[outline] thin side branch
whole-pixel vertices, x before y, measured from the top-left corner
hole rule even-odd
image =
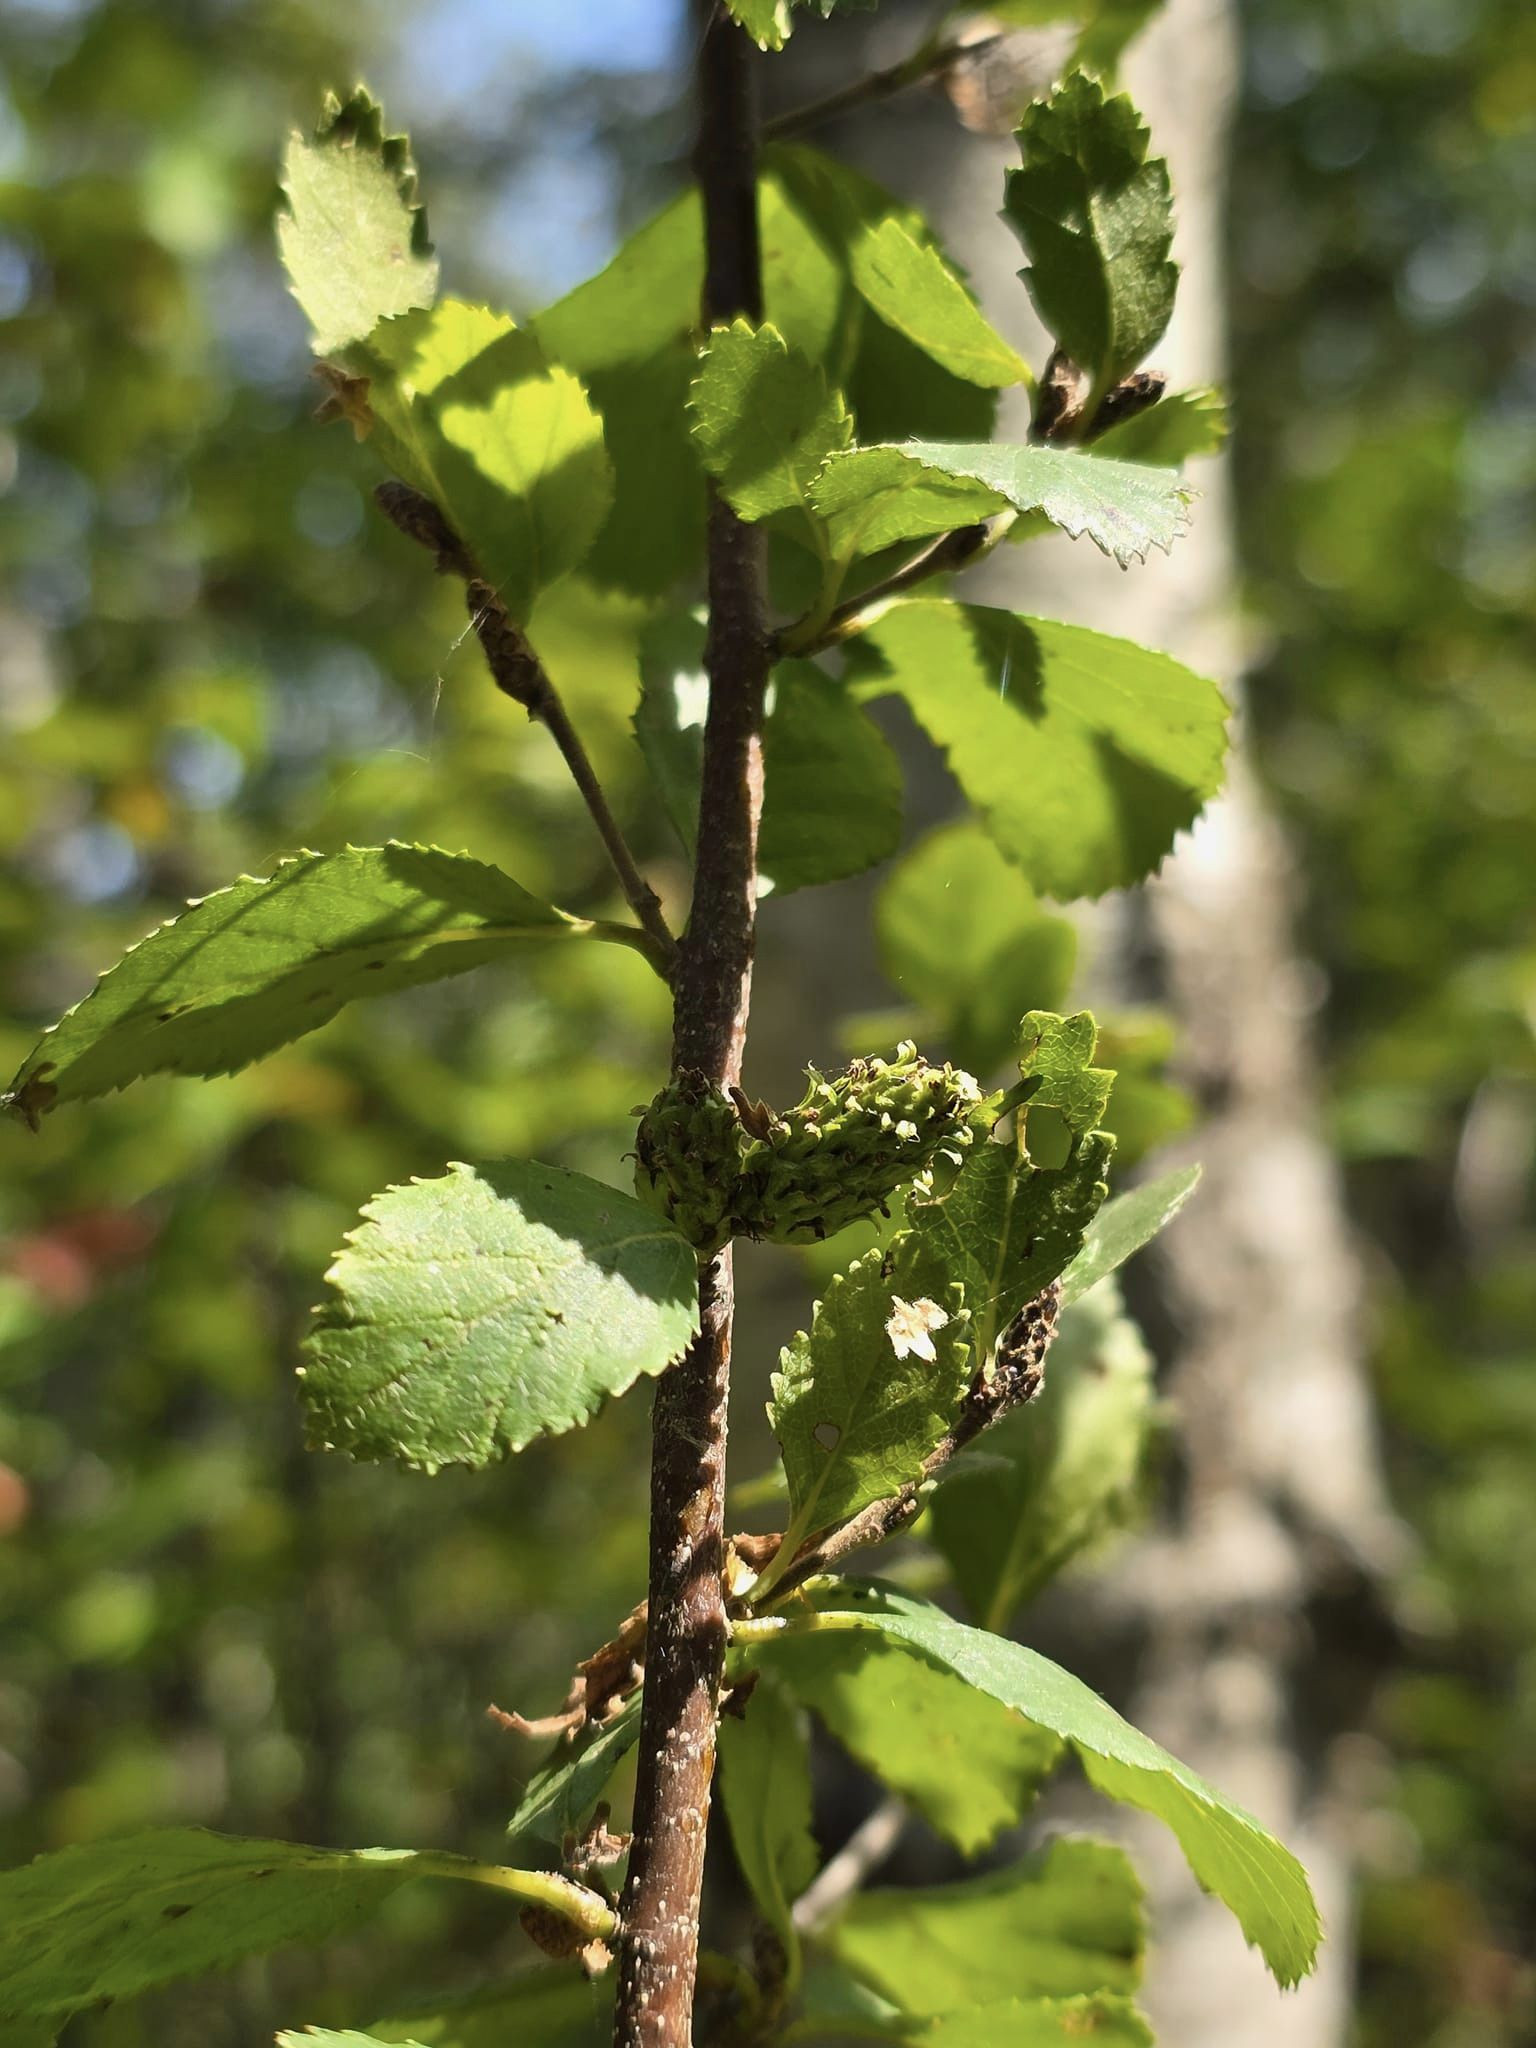
[[[899,1796],[889,1795],[869,1814],[795,1902],[792,1911],[793,1924],[803,1936],[817,1932],[892,1854],[909,1818],[907,1805]]]
[[[665,976],[675,951],[675,942],[662,913],[659,899],[642,876],[601,787],[584,746],[540,658],[491,585],[480,577],[471,556],[433,501],[403,483],[392,480],[378,486],[374,496],[382,511],[400,530],[435,554],[438,571],[463,579],[470,620],[497,688],[522,706],[550,732],[593,819],[626,898],[651,943],[655,963]]]
[[[796,136],[830,121],[941,77],[958,64],[975,62],[1003,39],[998,32],[977,39],[944,41],[934,34],[902,61],[865,75],[817,100],[773,118],[763,126],[764,140],[777,141]]]

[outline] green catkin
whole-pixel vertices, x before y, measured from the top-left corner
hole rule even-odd
[[[809,1069],[806,1094],[794,1108],[781,1114],[734,1099],[696,1075],[680,1075],[664,1088],[642,1117],[637,1145],[637,1190],[661,1211],[707,1256],[737,1234],[784,1244],[822,1239],[882,1209],[892,1195],[947,1153],[956,1161],[972,1141],[981,1091],[972,1076],[949,1065],[932,1065],[905,1042],[892,1060],[859,1059],[833,1079]]]

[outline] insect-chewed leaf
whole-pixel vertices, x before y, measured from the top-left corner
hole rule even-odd
[[[830,1631],[783,1635],[753,1646],[753,1663],[778,1677],[865,1769],[906,1800],[965,1855],[975,1855],[1028,1810],[1039,1787],[1061,1758],[1060,1741],[901,1643],[874,1635]]]
[[[1023,1860],[982,1877],[929,1889],[868,1890],[854,1895],[822,1938],[840,1962],[907,2014],[949,2013],[1006,1999],[1060,1998],[1106,1991],[1133,1992],[1140,1979],[1145,1934],[1141,1887],[1123,1851],[1100,1842],[1066,1838]]]
[[[1321,1933],[1316,1906],[1302,1866],[1259,1822],[1125,1721],[1081,1681],[1037,1652],[957,1621],[936,1606],[880,1581],[846,1581],[811,1592],[818,1628],[873,1629],[911,1644],[986,1693],[1064,1739],[1075,1752],[1091,1784],[1106,1796],[1151,1813],[1171,1827],[1198,1881],[1231,1909],[1248,1940],[1260,1949],[1276,1981],[1289,1986],[1312,1969]]]
[[[145,1075],[166,1071],[205,1077],[229,1072],[331,1020],[348,1002],[460,974],[541,936],[614,935],[542,903],[497,869],[466,855],[395,843],[328,854],[306,853],[279,865],[267,880],[247,877],[195,904],[134,947],[32,1051],[2,1103],[31,1122],[56,1103],[110,1093]]]
[[[1226,706],[1217,686],[1162,654],[1089,630],[977,606],[922,600],[897,605],[849,646],[851,672],[861,696],[899,693],[940,749],[987,831],[1041,893],[1068,901],[1138,881],[1153,871],[1219,786],[1226,745]]]
[[[278,240],[293,292],[311,323],[315,353],[325,355],[363,337],[384,317],[433,303],[439,270],[427,238],[426,217],[416,198],[416,177],[406,137],[384,135],[382,109],[361,86],[343,102],[329,95],[313,139],[293,134],[283,161],[282,184],[287,208],[278,217]]]
[[[526,1445],[535,1436],[576,1427],[642,1375],[657,1375],[680,1356],[698,1328],[697,1257],[685,1238],[636,1199],[568,1170],[522,1162],[452,1166],[446,1176],[389,1189],[372,1201],[327,1275],[335,1294],[318,1310],[303,1380],[310,1441],[364,1459],[388,1458],[427,1472],[451,1463],[480,1466]]]

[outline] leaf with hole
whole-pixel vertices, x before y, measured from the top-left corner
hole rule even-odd
[[[351,1000],[422,985],[506,957],[532,940],[586,936],[636,940],[629,927],[593,925],[540,902],[499,870],[463,854],[394,843],[327,854],[306,853],[280,864],[266,880],[248,877],[194,904],[139,943],[42,1039],[17,1074],[3,1105],[32,1122],[56,1104],[105,1094],[162,1071],[207,1076],[228,1073],[328,1022]]]
[[[864,699],[898,693],[934,741],[988,833],[1040,893],[1064,900],[1101,895],[1151,874],[1219,786],[1225,754],[1227,708],[1218,687],[1166,656],[1097,632],[982,607],[921,600],[895,606],[849,645],[850,681]]]
[[[1280,1984],[1290,1986],[1313,1968],[1320,1932],[1316,1906],[1301,1865],[1259,1822],[1129,1724],[1076,1677],[1026,1647],[956,1621],[937,1607],[880,1581],[847,1581],[811,1592],[816,1628],[872,1629],[914,1645],[974,1686],[1067,1741],[1097,1791],[1159,1817],[1172,1829],[1198,1881],[1227,1905]]]
[[[363,1459],[389,1459],[430,1473],[449,1463],[480,1467],[532,1440],[586,1423],[606,1398],[623,1393],[640,1376],[655,1376],[680,1357],[698,1328],[696,1255],[685,1239],[633,1197],[566,1169],[514,1161],[482,1166],[455,1164],[444,1177],[389,1189],[374,1199],[327,1274],[332,1289],[306,1342],[303,1393],[310,1443]]]

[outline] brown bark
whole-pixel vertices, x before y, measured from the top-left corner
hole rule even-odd
[[[684,1360],[659,1382],[653,1415],[648,1657],[640,1742],[633,1845],[623,1903],[615,2032],[616,2048],[688,2048],[697,1964],[698,1922],[726,1631],[722,1585],[726,1430],[733,1300],[729,1247],[701,1271],[701,1331]],[[739,1081],[750,999],[762,785],[761,726],[769,663],[762,539],[717,498],[711,503],[708,541],[709,629],[705,663],[710,679],[693,911],[675,975],[674,1069],[696,1069],[723,1086]],[[705,325],[762,316],[750,43],[723,11],[706,5],[699,66],[699,137],[695,163],[704,203],[706,242]]]

